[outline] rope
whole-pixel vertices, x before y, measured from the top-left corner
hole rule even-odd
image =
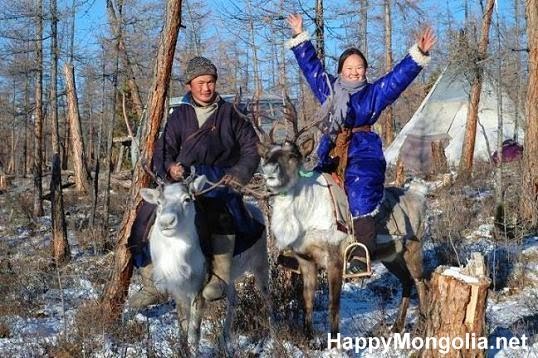
[[[239,191],[240,193],[250,195],[256,199],[265,200],[269,198],[275,194],[272,194],[261,192],[244,185],[235,180],[231,180],[227,185],[223,183],[225,178],[223,178],[218,181],[214,183],[208,180],[209,187],[193,194],[196,196],[199,196],[204,194],[219,187],[223,187],[228,186],[235,190]]]

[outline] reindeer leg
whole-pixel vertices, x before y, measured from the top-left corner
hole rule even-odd
[[[237,301],[237,297],[234,283],[232,282],[228,285],[226,294],[227,296],[227,307],[223,330],[222,334],[219,340],[221,351],[225,352],[226,357],[233,357],[233,350],[231,344],[231,326],[233,322],[235,308]]]
[[[419,310],[421,315],[424,316],[427,296],[426,286],[423,279],[423,267],[422,246],[420,241],[415,237],[407,241],[406,245],[406,249],[404,253],[404,260],[409,271],[415,283],[419,299]]]
[[[317,285],[317,270],[315,262],[309,261],[302,258],[298,256],[299,263],[299,267],[302,274],[303,280],[303,294],[305,310],[304,315],[304,329],[306,337],[309,339],[313,338],[314,329],[313,328],[313,308],[314,302],[315,292]]]
[[[186,342],[188,331],[188,327],[190,312],[190,307],[186,307],[178,298],[174,298],[176,305],[176,312],[178,321],[178,325],[179,339],[182,345]]]
[[[270,338],[275,337],[275,327],[274,327],[276,320],[275,321],[273,306],[271,294],[269,287],[269,264],[267,260],[267,255],[264,255],[263,261],[258,265],[254,271],[255,281],[256,287],[261,294],[264,301],[264,308],[266,312],[266,316],[268,319],[270,335]]]
[[[335,337],[339,330],[339,321],[340,299],[342,284],[343,260],[338,247],[331,247],[329,251],[329,255],[327,271],[329,284],[329,316],[332,336]]]
[[[396,276],[399,280],[402,285],[402,298],[396,318],[395,322],[391,330],[393,333],[401,332],[404,327],[407,311],[409,304],[409,300],[411,289],[413,282],[411,275],[404,262],[402,256],[398,255],[394,261],[388,262],[382,262],[388,270]]]
[[[188,332],[188,343],[192,352],[193,356],[198,356],[198,349],[200,337],[200,331],[202,315],[203,310],[205,305],[205,301],[201,294],[198,294],[192,301],[190,307],[189,327]]]

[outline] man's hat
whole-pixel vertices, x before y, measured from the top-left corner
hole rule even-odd
[[[184,73],[184,79],[186,84],[190,83],[192,79],[204,75],[213,75],[217,80],[218,76],[217,73],[217,69],[213,63],[208,59],[204,57],[198,56],[193,58],[188,62],[187,67]]]

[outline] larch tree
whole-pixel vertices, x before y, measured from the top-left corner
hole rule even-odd
[[[359,19],[360,17],[359,24],[359,48],[366,58],[368,58],[368,40],[367,42],[368,32],[367,28],[368,20],[368,0],[360,0],[360,8],[359,12],[360,14]]]
[[[476,58],[470,95],[465,134],[461,158],[459,166],[459,177],[464,178],[469,177],[472,172],[474,151],[476,136],[476,131],[478,119],[478,111],[482,86],[483,71],[483,62],[486,58],[489,39],[489,32],[495,0],[488,0],[485,9],[482,20],[481,37],[478,47],[478,52]]]
[[[74,169],[76,189],[81,192],[90,193],[90,181],[91,177],[87,165],[87,159],[82,130],[79,108],[78,98],[76,88],[74,67],[72,63],[66,63],[64,66],[64,73],[66,81],[66,88],[68,112],[68,117],[71,141],[72,157]]]
[[[133,269],[133,259],[127,244],[137,211],[142,201],[138,191],[142,188],[148,187],[150,183],[150,175],[143,169],[143,164],[149,164],[153,156],[155,143],[157,139],[161,124],[166,112],[166,100],[172,69],[178,34],[181,23],[181,16],[182,0],[169,0],[167,3],[166,22],[162,33],[156,61],[154,77],[150,98],[148,102],[148,121],[144,131],[146,135],[141,142],[142,151],[141,158],[137,163],[134,173],[130,192],[129,209],[125,213],[118,234],[115,250],[113,271],[102,298],[102,306],[108,317],[117,318],[120,314],[126,298]]]
[[[64,212],[61,176],[60,144],[58,120],[57,76],[58,59],[59,55],[57,27],[58,19],[57,0],[50,0],[51,18],[51,68],[50,89],[52,137],[53,159],[52,157],[53,169],[53,173],[50,188],[51,188],[52,224],[52,258],[58,263],[68,261],[70,257],[69,245],[67,239],[65,216]]]
[[[388,72],[392,70],[393,63],[392,48],[392,21],[391,0],[384,0],[384,23],[385,63],[385,71]],[[383,112],[381,120],[383,142],[386,147],[391,144],[394,139],[394,128],[393,107],[389,105]]]
[[[44,212],[43,205],[42,171],[43,159],[43,69],[43,0],[36,0],[35,19],[36,30],[35,35],[35,103],[34,130],[34,150],[33,183],[34,187],[33,192],[33,216],[42,216]]]
[[[315,28],[316,48],[318,57],[323,65],[325,67],[325,55],[324,32],[324,13],[323,0],[316,0],[315,15],[314,24],[315,22]]]
[[[528,41],[529,61],[528,60],[529,75],[527,88],[526,107],[526,113],[527,125],[525,139],[525,149],[523,153],[523,165],[522,186],[523,190],[520,210],[522,219],[535,227],[538,223],[538,0],[526,0],[527,37]]]

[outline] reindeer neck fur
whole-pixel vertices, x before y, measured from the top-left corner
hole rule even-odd
[[[194,227],[187,230],[183,228],[175,233],[175,235],[165,236],[160,233],[154,226],[151,231],[150,242],[150,248],[154,269],[154,277],[157,288],[168,291],[175,296],[193,296],[198,293],[205,277],[205,258],[200,247],[198,235]]]
[[[289,247],[299,251],[306,245],[308,245],[308,238],[312,237],[311,233],[318,233],[321,235],[313,235],[328,241],[331,239],[331,235],[325,235],[336,229],[329,191],[328,192],[327,184],[321,175],[316,175],[308,178],[302,177],[298,178],[296,184],[286,192],[275,196],[273,200],[273,205],[271,227],[275,236],[277,245],[281,249]]]

